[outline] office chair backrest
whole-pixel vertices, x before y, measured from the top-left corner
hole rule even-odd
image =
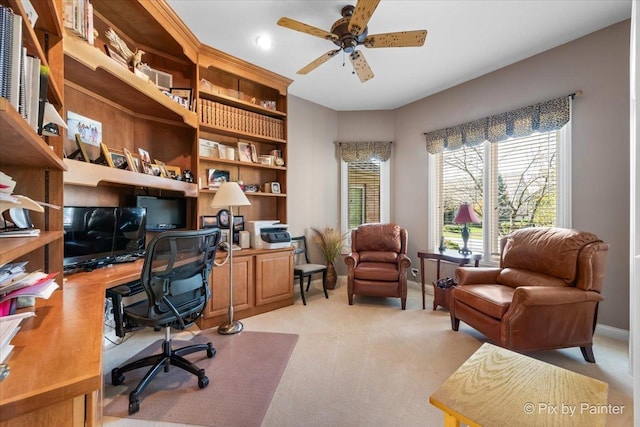
[[[306,236],[297,236],[291,238],[292,242],[294,246],[294,264],[298,265],[303,264],[308,264],[310,263],[307,246]]]
[[[169,231],[158,234],[148,245],[141,280],[149,300],[148,311],[148,319],[166,319],[170,311],[175,317],[169,316],[165,324],[181,329],[190,325],[200,316],[210,295],[209,278],[220,237],[220,228],[180,231]]]

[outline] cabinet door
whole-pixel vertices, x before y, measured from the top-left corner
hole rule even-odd
[[[256,306],[293,298],[293,257],[291,251],[260,255],[256,256]]]
[[[252,261],[253,257],[249,256],[245,257],[233,257],[233,299],[234,311],[237,312],[251,308],[255,299],[253,286],[254,280],[253,276],[254,274]],[[205,319],[206,318],[227,314],[229,303],[229,265],[228,262],[223,265],[214,267],[211,274],[210,285],[212,292],[211,299],[209,300],[208,307],[204,314]]]

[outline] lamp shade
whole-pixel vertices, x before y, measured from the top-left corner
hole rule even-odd
[[[237,182],[224,182],[218,189],[211,203],[212,207],[246,206],[251,205],[245,194],[240,187]]]
[[[477,216],[471,204],[467,203],[461,204],[455,217],[453,223],[457,224],[476,223],[481,223]]]

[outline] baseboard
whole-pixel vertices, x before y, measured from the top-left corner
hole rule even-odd
[[[597,323],[596,328],[595,332],[602,335],[614,339],[629,342],[630,336],[630,331],[623,329]]]

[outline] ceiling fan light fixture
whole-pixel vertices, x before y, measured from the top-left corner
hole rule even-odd
[[[255,41],[258,46],[262,49],[264,50],[268,50],[272,47],[272,42],[270,37],[265,35],[261,35],[257,37]]]

